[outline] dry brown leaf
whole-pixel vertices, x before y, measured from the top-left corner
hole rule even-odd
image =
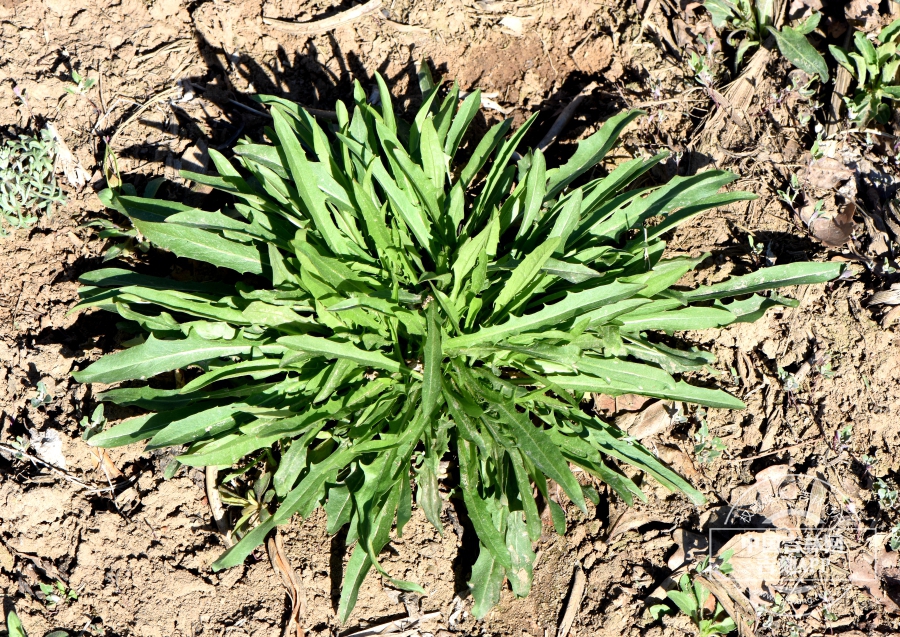
[[[817,211],[814,205],[810,204],[802,207],[799,212],[800,217],[808,229],[811,236],[829,247],[841,247],[849,240],[852,235],[855,225],[853,219],[856,209],[855,203],[851,201],[844,205],[842,210],[839,214],[831,216],[821,210]]]
[[[669,558],[666,565],[673,571],[688,563],[698,562],[708,550],[708,542],[706,536],[687,531],[679,528],[672,533],[673,540],[676,544],[676,550]]]
[[[735,536],[718,550],[718,555],[730,550],[735,551],[729,562],[733,569],[729,574],[742,591],[748,591],[750,601],[756,606],[767,604],[763,596],[773,586],[779,583],[781,576],[778,560],[782,545],[795,537],[790,531],[780,529],[757,532],[746,532]]]
[[[604,394],[593,394],[594,411],[609,415],[616,411],[616,401],[615,397]]]
[[[895,322],[900,320],[900,304],[899,306],[894,307],[883,316],[881,320],[881,324],[882,328],[886,328],[891,326]]]
[[[858,587],[866,590],[870,595],[874,599],[883,605],[887,611],[892,613],[897,612],[900,608],[882,589],[881,582],[875,571],[874,562],[870,555],[861,553],[856,556],[851,565],[850,581]]]
[[[113,462],[105,449],[97,448],[90,448],[89,452],[94,463],[94,469],[101,468],[108,479],[113,480],[119,478],[123,475]]]
[[[787,11],[786,18],[789,21],[797,20],[806,17],[816,11],[821,11],[823,6],[822,0],[793,0],[790,5]]]
[[[830,157],[822,157],[811,162],[806,171],[806,181],[808,185],[814,188],[824,190],[830,190],[838,188],[854,176],[854,171],[846,167],[840,160]]]
[[[15,562],[15,558],[2,542],[0,545],[0,567],[9,573],[13,572]]]
[[[616,425],[627,432],[632,437],[639,440],[662,432],[672,427],[674,415],[678,412],[678,405],[670,401],[659,400],[651,404],[638,414],[626,414],[616,419]]]
[[[868,0],[850,0],[845,6],[845,15],[847,19],[851,24],[864,31],[869,33],[873,33],[879,30],[881,26],[888,23],[890,16],[881,16],[879,9],[879,3]]]
[[[276,530],[275,534],[267,540],[267,549],[271,564],[274,570],[279,574],[291,600],[291,610],[288,622],[283,632],[283,637],[305,637],[306,633],[301,624],[300,616],[305,615],[306,605],[306,598],[305,591],[299,583],[294,570],[284,550],[282,538],[280,532]]]
[[[697,575],[696,579],[708,589],[722,605],[726,612],[735,622],[739,637],[755,637],[756,612],[747,597],[738,589],[733,580],[721,572],[714,570],[707,573],[703,576]]]
[[[513,35],[517,37],[522,37],[524,34],[524,30],[522,18],[515,16],[507,15],[500,20],[499,24],[507,29]]]
[[[696,485],[698,480],[702,478],[701,474],[695,468],[690,456],[676,446],[666,444],[657,446],[658,457],[672,467],[675,471],[683,476]]]
[[[615,521],[612,525],[608,535],[608,540],[632,530],[635,530],[644,525],[656,521],[667,521],[658,516],[628,508]]]
[[[56,142],[56,164],[63,172],[68,183],[74,188],[81,191],[90,179],[91,175],[83,167],[67,146],[65,141],[54,126],[48,122],[46,128]]]
[[[869,305],[876,305],[880,304],[891,305],[900,305],[900,284],[894,283],[889,289],[875,293],[869,300]]]

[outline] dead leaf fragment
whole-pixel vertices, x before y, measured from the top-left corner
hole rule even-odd
[[[56,164],[62,171],[70,185],[77,190],[81,191],[90,179],[91,175],[83,167],[70,150],[62,137],[54,126],[48,122],[46,127],[56,142]]]
[[[281,637],[305,637],[307,632],[302,628],[301,617],[305,615],[306,605],[306,594],[299,582],[295,572],[285,552],[280,532],[276,532],[267,542],[267,548],[272,568],[279,574],[291,600],[291,609],[288,622]]]
[[[866,590],[871,597],[883,605],[888,612],[892,613],[897,612],[900,608],[882,589],[880,578],[877,576],[871,556],[861,553],[854,560],[851,566],[850,581],[858,587]]]
[[[900,305],[900,284],[893,284],[889,290],[884,290],[873,294],[869,301],[869,305],[877,305],[881,304],[888,305]]]
[[[0,568],[12,574],[15,563],[15,559],[11,552],[6,547],[3,543],[0,543]]]
[[[616,425],[627,432],[632,437],[639,440],[647,437],[658,434],[670,428],[673,424],[673,420],[679,409],[677,405],[670,401],[657,401],[651,404],[638,414],[625,414],[616,418]]]
[[[840,160],[830,157],[822,157],[811,162],[806,171],[806,183],[813,188],[824,190],[830,190],[837,189],[854,176],[854,171],[846,167]]]
[[[881,324],[882,328],[886,328],[891,326],[896,321],[900,320],[900,304],[899,306],[894,307],[883,316],[881,320]]]
[[[514,16],[506,16],[499,21],[499,24],[509,30],[514,35],[517,37],[522,37],[524,32],[523,23],[521,18]]]
[[[615,521],[612,525],[607,538],[611,539],[632,530],[635,530],[646,524],[656,521],[661,521],[658,516],[653,516],[647,513],[628,508]]]
[[[856,204],[851,201],[844,205],[842,210],[838,215],[830,216],[821,210],[816,210],[815,205],[807,205],[800,209],[800,217],[808,229],[811,236],[830,247],[841,247],[848,241],[854,230],[854,225],[853,217],[856,211]]]

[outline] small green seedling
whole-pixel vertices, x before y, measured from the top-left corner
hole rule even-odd
[[[250,530],[271,517],[270,507],[275,497],[275,491],[271,488],[272,474],[264,464],[261,473],[250,488],[242,495],[235,491],[220,485],[219,490],[223,504],[241,508],[241,516],[235,524],[233,533],[236,538],[241,538]]]
[[[698,460],[702,464],[708,464],[721,455],[721,454],[727,447],[719,437],[712,436],[708,428],[708,424],[705,418],[705,410],[702,409],[697,412],[701,422],[701,427],[694,436],[697,442],[694,447],[694,452]]]
[[[38,381],[36,388],[39,394],[30,400],[31,406],[35,408],[48,405],[53,401],[53,397],[49,393],[43,381]]]
[[[891,550],[895,551],[900,549],[900,522],[897,522],[892,526],[888,540],[889,545]]]
[[[879,505],[882,510],[888,510],[893,509],[897,506],[898,500],[898,492],[896,488],[891,488],[892,486],[882,478],[875,479],[875,493],[877,497]]]
[[[85,416],[81,419],[80,423],[84,430],[82,436],[84,440],[88,440],[94,435],[102,431],[106,424],[106,419],[104,413],[104,406],[102,403],[97,406],[90,417]]]
[[[18,140],[9,140],[0,146],[0,237],[7,234],[3,227],[3,222],[13,227],[22,228],[35,224],[38,220],[38,213],[43,212],[52,213],[53,205],[66,201],[54,174],[55,150],[55,142],[50,132],[43,129],[38,137],[20,136]]]
[[[856,80],[857,88],[854,96],[845,98],[851,120],[862,128],[872,119],[881,124],[887,123],[890,118],[891,110],[885,99],[893,100],[900,99],[900,85],[897,81],[897,72],[900,67],[900,56],[897,51],[898,41],[900,37],[900,18],[883,29],[877,37],[877,48],[864,32],[855,32],[854,37],[855,53],[830,44],[829,49],[832,55],[851,75]]]
[[[7,614],[6,623],[7,637],[28,637],[20,620],[14,610]],[[61,630],[56,630],[48,633],[43,637],[69,637],[69,633]]]
[[[695,80],[704,87],[712,88],[715,83],[716,77],[716,66],[713,54],[713,42],[707,42],[701,35],[698,39],[701,45],[703,45],[706,51],[705,55],[701,55],[691,50],[688,63],[694,75]]]
[[[811,75],[815,74],[824,82],[828,80],[828,69],[824,57],[811,45],[806,36],[818,26],[822,15],[815,12],[795,27],[786,26],[779,30],[774,27],[775,4],[773,0],[705,0],[704,6],[710,14],[714,27],[729,30],[726,41],[729,45],[736,47],[735,71],[739,68],[747,52],[758,46],[768,34],[774,35],[780,51],[792,64]]]
[[[679,580],[679,589],[667,591],[667,597],[698,627],[700,637],[709,637],[713,635],[729,633],[737,629],[735,622],[726,612],[722,605],[717,600],[711,613],[706,607],[710,593],[698,579],[693,579],[689,573],[684,573]],[[724,553],[711,564],[708,556],[693,570],[698,575],[714,569],[726,574],[733,570],[730,560],[733,554],[733,549]],[[674,614],[674,609],[664,603],[650,607],[649,612],[655,621],[665,614]]]
[[[27,637],[21,622],[17,615],[14,611],[10,611],[7,616],[6,621],[6,626],[8,634],[8,637]]]
[[[76,85],[74,87],[70,86],[66,86],[66,91],[74,95],[83,95],[95,84],[96,80],[82,76],[77,70],[73,69],[71,73],[72,78]]]
[[[54,610],[58,607],[77,600],[79,594],[73,589],[69,588],[66,584],[61,581],[57,580],[54,585],[41,583],[40,588],[45,596],[45,603],[50,610]]]

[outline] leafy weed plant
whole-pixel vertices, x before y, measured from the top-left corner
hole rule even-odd
[[[891,108],[884,100],[900,99],[900,85],[897,81],[897,73],[900,66],[900,58],[897,48],[900,37],[900,18],[883,29],[877,37],[878,46],[868,39],[865,33],[860,31],[854,33],[854,53],[833,45],[828,46],[832,55],[851,75],[856,80],[857,90],[853,96],[844,98],[851,118],[858,126],[863,127],[872,119],[881,124],[886,124],[890,120]]]
[[[684,573],[679,579],[678,588],[667,591],[667,597],[681,612],[688,616],[698,629],[700,637],[708,637],[719,634],[727,634],[738,629],[735,623],[717,599],[711,611],[707,607],[711,592],[696,578],[692,578],[689,573]],[[727,551],[711,565],[708,556],[696,567],[696,574],[702,574],[713,568],[726,574],[734,570],[729,561],[734,551]],[[650,607],[649,612],[655,620],[664,614],[673,614],[674,610],[664,603]]]
[[[190,367],[185,386],[168,390],[135,383],[103,392],[100,399],[150,410],[89,437],[90,444],[112,447],[149,439],[147,449],[188,445],[177,460],[191,467],[274,461],[271,488],[235,496],[247,533],[213,565],[217,570],[242,563],[275,527],[324,503],[330,533],[348,525],[346,544],[353,546],[340,599],[339,618],[346,621],[365,577],[372,568],[402,589],[424,592],[418,584],[395,579],[378,561],[393,526],[401,536],[415,500],[430,522],[443,534],[440,461],[452,457],[459,476],[447,484],[463,501],[481,544],[471,578],[475,615],[481,618],[498,599],[504,579],[520,597],[531,589],[534,541],[541,535],[540,500],[547,504],[561,533],[566,515],[547,487],[551,479],[582,512],[596,492],[579,484],[570,465],[604,482],[628,504],[644,493],[609,460],[629,463],[699,504],[704,496],[642,446],[580,407],[586,392],[634,393],[722,408],[742,408],[740,399],[677,379],[672,375],[701,370],[714,359],[707,353],[667,346],[653,339],[653,332],[709,328],[755,319],[769,306],[794,302],[758,293],[785,285],[824,282],[840,274],[839,264],[786,264],[691,290],[672,287],[707,256],[663,258],[664,234],[703,211],[753,196],[720,190],[737,177],[722,170],[675,178],[659,188],[635,185],[666,154],[626,161],[604,176],[588,178],[639,110],[614,115],[561,166],[549,169],[539,150],[512,161],[535,117],[511,135],[509,119],[471,141],[468,161],[458,160],[458,149],[481,104],[477,90],[460,103],[455,83],[443,100],[427,72],[420,74],[424,103],[409,125],[394,114],[389,91],[379,76],[381,107],[373,108],[357,84],[351,111],[337,102],[337,124],[327,130],[297,104],[275,97],[260,97],[274,119],[265,145],[243,141],[234,149],[236,164],[210,149],[219,177],[184,173],[186,178],[233,195],[234,206],[214,213],[171,202],[106,190],[102,200],[131,218],[139,234],[160,248],[246,275],[234,284],[187,282],[108,267],[83,275],[79,309],[97,307],[118,313],[143,343],[106,356],[74,375],[79,382],[109,384],[146,379]]]
[[[747,52],[759,45],[769,33],[773,36],[782,55],[798,68],[812,75],[816,74],[825,83],[829,77],[827,64],[824,58],[809,41],[807,37],[818,25],[821,19],[821,13],[813,13],[796,27],[786,26],[779,30],[774,27],[775,1],[769,0],[705,0],[703,4],[710,14],[714,27],[718,29],[723,28],[727,30],[726,42],[736,48],[735,71],[739,68]]]
[[[39,212],[52,212],[53,205],[64,202],[65,198],[55,176],[54,168],[55,154],[55,143],[50,133],[43,129],[38,137],[20,136],[18,140],[9,140],[0,146],[0,236],[5,236],[3,222],[15,228],[27,227],[37,222]]]

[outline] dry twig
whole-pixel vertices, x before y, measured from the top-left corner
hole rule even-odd
[[[568,634],[580,608],[586,582],[586,577],[580,564],[576,564],[575,571],[568,601],[561,621],[558,628],[557,637],[567,637]]]
[[[26,459],[32,462],[43,466],[50,470],[51,472],[67,481],[92,492],[92,493],[113,492],[118,485],[111,484],[101,487],[84,481],[76,477],[69,471],[46,461],[34,455],[4,443],[0,443],[0,451],[6,452],[16,457]],[[127,482],[131,482],[130,478]]]
[[[597,86],[596,82],[591,82],[577,95],[570,102],[562,111],[550,129],[537,145],[541,151],[545,151],[556,139],[574,115],[578,107],[585,97],[593,91]]]
[[[275,534],[268,539],[267,546],[268,553],[272,567],[279,574],[291,600],[291,610],[288,622],[282,634],[283,637],[305,637],[306,633],[299,620],[306,612],[306,598],[305,593],[301,587],[294,570],[284,550],[282,538],[280,532],[276,530]]]
[[[309,35],[322,34],[353,22],[376,11],[381,8],[381,0],[369,0],[369,1],[333,16],[319,20],[299,23],[266,17],[262,18],[264,23],[278,30],[297,35]]]
[[[217,527],[225,545],[230,548],[233,544],[231,534],[222,502],[216,485],[218,474],[218,469],[213,466],[207,466],[205,470],[205,488],[208,502]]]

